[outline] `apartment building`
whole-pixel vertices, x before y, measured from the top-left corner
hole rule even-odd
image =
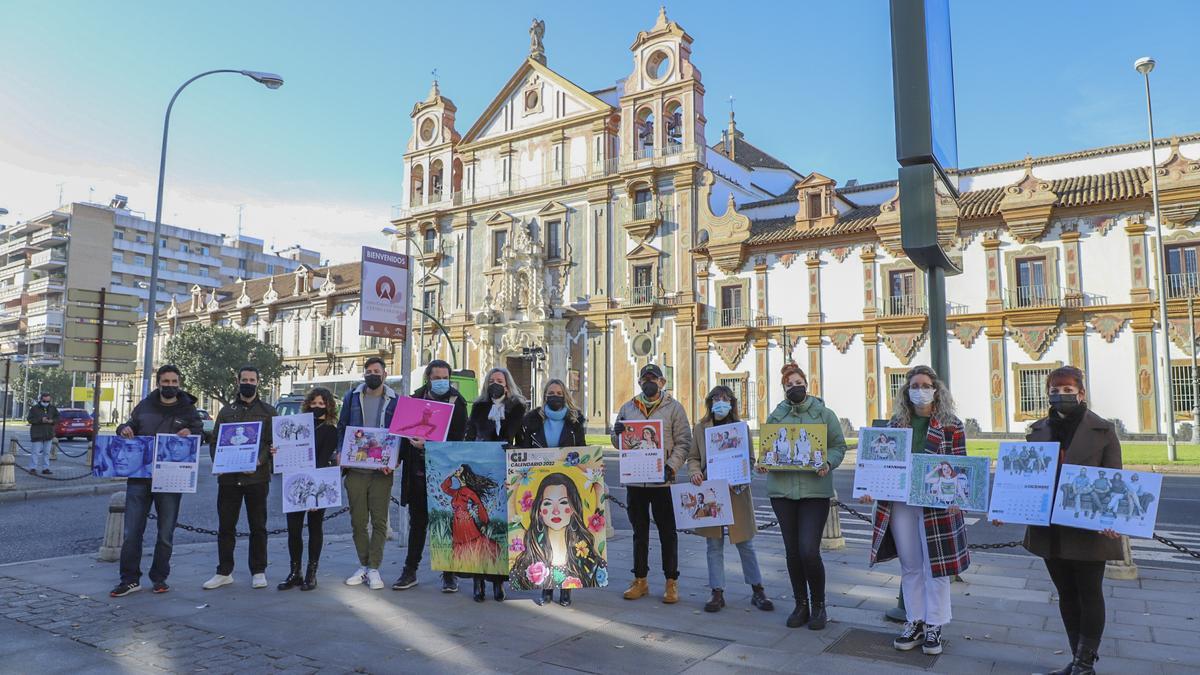
[[[194,286],[208,290],[242,279],[293,271],[302,265],[320,265],[320,253],[295,245],[274,252],[266,249],[262,240],[243,235],[228,236],[162,224],[158,241],[154,242],[154,222],[127,207],[126,199],[118,194],[107,206],[93,203],[72,203],[0,231],[0,353],[27,353],[35,362],[54,363],[61,352],[64,306],[67,288],[105,289],[137,296],[148,302],[153,248],[156,244],[160,254],[156,302],[161,311],[175,299],[188,299]]]

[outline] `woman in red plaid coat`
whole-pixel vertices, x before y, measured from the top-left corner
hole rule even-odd
[[[907,651],[920,645],[925,654],[942,653],[941,630],[951,620],[951,599],[950,582],[953,576],[967,569],[969,560],[963,515],[956,505],[943,509],[925,508],[898,502],[881,501],[876,505],[871,555],[871,565],[899,557],[902,570],[902,588],[908,620],[893,644],[896,649]],[[916,366],[907,373],[905,384],[896,395],[895,410],[889,426],[913,429],[912,452],[948,455],[966,455],[964,424],[955,416],[953,400],[946,386],[933,369],[926,366]],[[859,501],[870,504],[872,498],[866,494]]]

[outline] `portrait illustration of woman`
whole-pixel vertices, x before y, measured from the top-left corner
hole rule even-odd
[[[641,449],[656,449],[661,447],[657,438],[656,432],[653,427],[647,426],[642,429],[641,438],[638,443],[638,447]]]
[[[522,550],[513,564],[510,580],[514,587],[529,589],[576,588],[602,586],[607,584],[606,563],[596,549],[595,539],[584,516],[582,499],[574,481],[566,474],[555,472],[545,476],[539,485],[535,495],[529,525],[524,534]]]
[[[460,560],[476,559],[481,561],[492,560],[500,553],[500,546],[483,533],[489,522],[489,514],[484,503],[499,486],[492,478],[475,474],[469,464],[463,464],[443,480],[441,490],[451,497],[452,520],[451,525],[451,536],[454,557]],[[453,487],[456,479],[459,487]]]
[[[925,477],[925,482],[933,496],[938,500],[944,503],[953,503],[959,491],[959,483],[956,472],[949,462],[942,461],[931,469]]]

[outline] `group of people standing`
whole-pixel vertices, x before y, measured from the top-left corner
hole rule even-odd
[[[638,393],[620,407],[610,438],[615,447],[627,421],[661,420],[665,468],[662,482],[626,485],[628,514],[633,530],[633,578],[622,597],[633,601],[649,595],[650,523],[657,527],[664,583],[662,603],[679,602],[678,536],[669,488],[686,468],[688,480],[698,485],[706,479],[708,429],[739,421],[737,395],[724,385],[706,393],[702,418],[692,427],[683,406],[668,393],[661,367],[649,363],[638,372]],[[766,488],[782,534],[794,605],[785,625],[821,631],[829,622],[820,540],[833,495],[832,471],[841,464],[847,449],[839,418],[821,399],[808,393],[806,373],[790,362],[782,368],[780,382],[785,395],[765,423],[825,425],[827,441],[822,463],[812,471],[769,471]],[[927,655],[943,652],[942,629],[952,619],[950,580],[970,566],[964,517],[956,505],[937,510],[864,496],[859,501],[875,505],[870,565],[899,558],[906,622],[892,644],[898,650],[922,649]],[[564,382],[553,378],[542,388],[542,404],[532,408],[506,368],[489,369],[480,396],[471,404],[452,386],[450,364],[436,359],[428,364],[414,397],[454,405],[447,441],[495,441],[509,448],[579,447],[586,444],[584,417]],[[1105,622],[1102,583],[1105,561],[1122,558],[1117,532],[1029,526],[1024,547],[1042,559],[1055,586],[1073,660],[1056,675],[1092,674]],[[218,480],[218,567],[205,590],[233,583],[235,527],[244,503],[250,525],[249,565],[254,589],[266,587],[266,504],[271,474],[271,420],[276,410],[258,397],[258,370],[247,365],[238,372],[238,397],[218,413],[213,446],[221,425],[263,421],[259,465],[252,473],[221,475]],[[1087,409],[1083,372],[1067,365],[1050,372],[1046,384],[1050,405],[1049,415],[1033,424],[1028,440],[1059,442],[1061,463],[1121,470],[1121,448],[1112,424]],[[387,376],[384,360],[374,357],[365,364],[364,379],[338,403],[330,391],[318,387],[307,393],[301,411],[314,413],[317,467],[333,466],[347,426],[387,427],[400,395],[384,383]],[[917,366],[909,370],[897,395],[889,427],[912,428],[912,453],[966,455],[966,434],[948,387],[931,367]],[[166,592],[173,533],[181,496],[176,493],[150,493],[150,478],[128,480],[120,582],[110,593],[116,598],[140,589],[142,538],[151,504],[158,515],[158,536],[149,575],[155,592]],[[380,575],[394,471],[346,468],[344,478],[359,566],[344,583],[384,589]],[[716,613],[726,606],[725,537],[737,548],[752,607],[772,612],[753,544],[756,529],[751,485],[730,487],[734,524],[697,530],[706,539],[710,597],[703,609]],[[183,391],[179,369],[167,364],[156,372],[158,386],[117,430],[123,436],[169,433],[185,436],[202,432],[195,398]],[[429,522],[424,440],[403,437],[400,446],[401,503],[409,512],[408,549],[403,571],[391,588],[402,591],[415,587]],[[289,575],[277,588],[314,590],[322,543],[323,509],[288,514]],[[505,600],[505,576],[441,574],[441,591],[458,592],[457,576],[471,576],[474,601],[485,602],[489,581],[495,601]],[[465,491],[447,482],[442,488],[456,500]],[[543,590],[535,600],[541,605],[553,601],[553,590]],[[558,603],[572,605],[571,590],[562,589]],[[302,565],[306,524],[309,537],[307,568]],[[455,538],[483,535],[465,527]]]

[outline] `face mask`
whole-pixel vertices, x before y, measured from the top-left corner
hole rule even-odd
[[[382,376],[375,374],[368,374],[363,378],[368,389],[375,390],[382,386],[383,380]]]
[[[921,407],[933,404],[935,396],[935,390],[931,389],[908,389],[908,397],[914,406]]]
[[[564,408],[565,404],[565,396],[546,396],[546,405],[549,410],[558,411]]]
[[[168,400],[174,399],[179,395],[180,388],[176,386],[162,386],[159,391],[162,398]]]
[[[658,383],[652,380],[648,380],[641,383],[641,390],[646,398],[653,398],[657,396],[659,392],[659,387]]]
[[[727,401],[714,401],[712,405],[712,412],[715,418],[719,420],[724,419],[727,417],[731,410],[731,403]]]
[[[41,401],[40,400],[39,405],[43,407],[48,407],[49,405],[49,401]]]
[[[1051,409],[1056,412],[1063,415],[1067,415],[1075,411],[1081,404],[1077,394],[1050,394],[1048,398]]]
[[[488,387],[488,395],[493,400],[502,399],[505,395],[505,388],[503,385],[496,383],[491,383]]]
[[[242,398],[249,399],[253,398],[256,394],[257,388],[257,384],[241,383],[239,386],[239,393]]]
[[[326,408],[311,408],[310,411],[313,416],[314,421],[318,422],[324,419],[326,412]]]
[[[807,396],[806,386],[802,385],[797,385],[787,389],[786,396],[789,401],[794,404],[798,404],[804,401]]]
[[[447,379],[430,380],[430,389],[433,394],[440,396],[442,396],[448,393],[450,389],[450,380]]]

